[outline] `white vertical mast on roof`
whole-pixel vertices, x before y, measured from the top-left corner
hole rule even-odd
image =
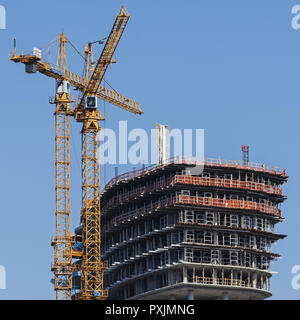
[[[170,130],[168,125],[155,124],[155,138],[156,144],[158,148],[158,165],[160,165],[165,164],[170,157]]]

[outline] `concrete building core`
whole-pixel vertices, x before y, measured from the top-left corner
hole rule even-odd
[[[279,239],[283,239],[285,235],[275,233],[275,225],[284,220],[281,214],[280,205],[286,198],[282,192],[282,186],[288,179],[285,170],[258,164],[219,160],[205,160],[203,173],[191,176],[190,170],[197,164],[193,161],[171,160],[164,164],[136,170],[113,178],[104,188],[101,195],[102,233],[102,259],[107,261],[108,267],[104,274],[104,285],[108,289],[109,299],[169,299],[174,300],[223,299],[264,299],[271,296],[270,285],[271,272],[270,265],[272,260],[278,258],[279,254],[271,252],[271,245]]]

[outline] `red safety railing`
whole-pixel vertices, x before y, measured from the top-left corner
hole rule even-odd
[[[281,217],[280,211],[277,207],[258,203],[253,201],[237,200],[217,199],[219,198],[202,197],[183,195],[176,195],[176,202],[178,203],[192,205],[196,205],[214,207],[230,208],[237,209],[243,209],[255,211],[259,211],[263,213],[269,214]]]
[[[119,175],[111,179],[106,185],[103,189],[108,189],[113,185],[121,181],[125,181],[145,174],[167,166],[171,164],[180,164],[190,166],[218,167],[223,167],[236,168],[244,170],[249,170],[258,172],[262,172],[271,174],[286,178],[287,176],[286,170],[273,166],[263,164],[248,162],[250,163],[245,164],[241,161],[230,160],[214,159],[207,159],[200,161],[195,160],[186,158],[177,157],[166,160],[162,165],[152,165],[136,170]]]
[[[270,194],[278,195],[282,195],[282,189],[278,186],[267,185],[267,184],[248,181],[235,180],[219,178],[201,177],[192,176],[184,175],[176,175],[173,177],[164,179],[153,183],[146,186],[139,187],[132,190],[121,193],[110,198],[109,200],[102,209],[104,211],[109,207],[118,206],[123,203],[128,202],[137,197],[140,197],[147,193],[176,184],[182,184],[215,187],[238,189],[247,189],[247,190],[263,192]]]
[[[281,211],[276,207],[272,206],[258,203],[253,201],[235,200],[230,200],[214,198],[203,197],[183,195],[177,194],[169,197],[165,197],[154,202],[151,201],[150,203],[138,209],[132,210],[126,213],[114,217],[107,222],[105,228],[107,230],[116,225],[134,220],[141,216],[153,213],[153,212],[165,207],[178,204],[190,205],[194,206],[215,207],[220,208],[239,209],[253,211],[258,211],[262,213],[269,214],[275,216],[281,217]]]
[[[247,189],[253,191],[258,191],[278,195],[282,195],[282,191],[281,187],[269,185],[264,183],[260,183],[249,181],[245,181],[228,179],[218,178],[202,177],[183,175],[175,175],[173,183],[190,184],[197,185],[214,187],[218,187],[242,189]]]
[[[140,197],[149,192],[152,192],[158,189],[163,188],[167,186],[172,184],[173,178],[168,178],[163,180],[155,182],[146,186],[139,187],[132,190],[121,193],[110,198],[108,202],[107,201],[104,207],[103,205],[102,211],[104,211],[109,207],[118,206],[123,203],[128,202],[137,197]]]

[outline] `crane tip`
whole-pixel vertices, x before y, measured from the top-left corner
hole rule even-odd
[[[129,16],[129,15],[127,11],[127,10],[124,5],[122,5],[120,10],[120,14],[124,14],[125,16]]]

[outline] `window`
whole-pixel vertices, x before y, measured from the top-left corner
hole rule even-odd
[[[254,236],[249,236],[249,247],[252,248],[256,248],[256,237]]]
[[[267,270],[268,268],[268,260],[266,256],[262,256],[261,259],[261,267],[263,270]]]
[[[201,255],[201,251],[199,250],[194,250],[193,257],[193,262],[198,263],[202,263]]]
[[[160,219],[160,229],[167,227],[168,223],[168,215],[163,215],[165,216],[161,216]]]
[[[238,195],[231,194],[230,196],[230,200],[238,200]]]
[[[233,246],[237,246],[238,244],[238,235],[235,233],[231,233],[230,236],[230,245]]]
[[[127,258],[129,258],[133,256],[133,251],[131,246],[127,248]]]
[[[230,214],[230,226],[234,227],[238,227],[238,216],[236,215]]]
[[[202,173],[202,177],[210,177],[210,173],[206,172],[204,173]]]
[[[206,224],[214,224],[214,213],[212,212],[206,212]]]
[[[185,248],[185,261],[188,262],[193,262],[193,249],[189,248]]]
[[[223,238],[223,245],[230,245],[230,234],[228,233],[224,233]]]
[[[181,190],[181,195],[188,196],[190,196],[190,190]]]
[[[178,243],[179,241],[178,233],[176,232],[172,232],[171,235],[171,243],[174,244]]]
[[[258,255],[257,258],[257,266],[258,268],[263,270],[267,270],[269,266],[268,262],[268,258],[266,256],[262,255]]]
[[[204,197],[208,198],[212,198],[213,196],[211,192],[204,192]]]
[[[249,267],[251,267],[251,257],[250,253],[246,252],[244,254],[244,266]]]
[[[211,263],[211,253],[208,251],[204,251],[203,254],[203,263]]]
[[[185,221],[183,222],[188,223],[194,223],[194,211],[185,210]]]
[[[195,220],[196,223],[203,224],[205,223],[205,217],[204,213],[196,213]]]
[[[222,264],[224,265],[228,265],[230,264],[229,253],[230,252],[225,251],[227,252],[223,252],[222,255]]]
[[[245,245],[245,240],[244,236],[239,236],[239,242],[238,240],[239,246],[244,247]]]
[[[204,243],[204,232],[196,232],[196,242],[199,243]]]
[[[263,219],[261,218],[256,218],[256,229],[259,230],[263,230]]]
[[[161,255],[161,266],[163,266],[167,264],[168,264],[169,260],[168,262],[169,258],[168,260],[168,252],[163,252]]]
[[[187,232],[186,230],[186,239],[184,239],[188,242],[194,242],[195,240],[195,235],[194,231],[192,231],[188,230]]]
[[[230,254],[230,265],[238,265],[238,253],[235,251],[231,251]]]
[[[269,219],[268,221],[267,219],[266,224],[266,231],[268,232],[272,232],[272,225]]]
[[[261,250],[266,250],[266,239],[264,238],[260,238],[259,247]]]
[[[211,263],[214,264],[219,264],[219,250],[212,250],[211,253]]]
[[[259,203],[265,205],[266,204],[266,200],[261,198],[259,198]]]
[[[204,243],[207,244],[212,244],[212,232],[204,232]]]
[[[251,218],[248,216],[243,216],[243,227],[247,229],[250,228],[251,228]]]

